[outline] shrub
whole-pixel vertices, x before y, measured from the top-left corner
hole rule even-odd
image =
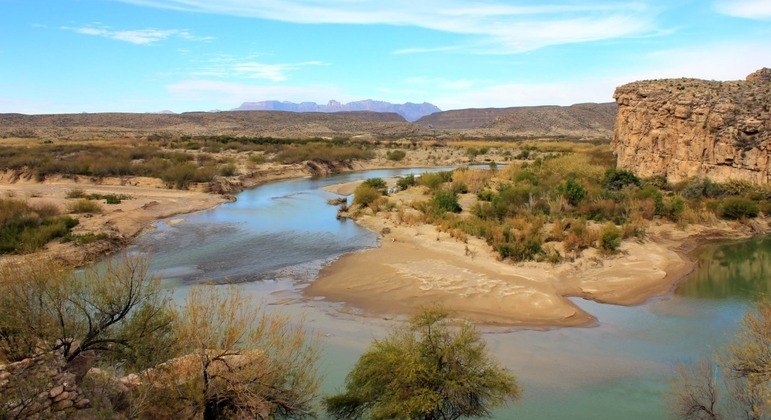
[[[619,190],[627,186],[633,185],[637,186],[641,185],[640,179],[633,173],[629,171],[612,168],[608,168],[604,174],[603,183],[604,187],[609,190]]]
[[[715,183],[707,178],[693,178],[684,184],[681,194],[685,197],[691,199],[699,199],[703,197],[717,197],[723,195],[723,190],[720,184]]]
[[[357,204],[363,206],[369,206],[381,197],[381,193],[375,188],[369,185],[363,183],[357,187],[354,192],[353,204]]]
[[[404,159],[407,153],[401,150],[394,150],[392,151],[388,151],[386,155],[387,159],[393,161],[400,161]]]
[[[58,208],[51,205],[30,206],[24,202],[16,200],[6,200],[0,199],[0,253],[28,253],[39,249],[52,240],[66,235],[79,222],[67,216],[58,216]]]
[[[224,177],[228,177],[232,176],[236,174],[236,169],[235,165],[229,163],[224,165],[220,166],[218,170],[219,175]]]
[[[432,209],[442,213],[447,212],[459,213],[462,210],[457,200],[457,194],[450,190],[439,190],[433,196],[429,203]]]
[[[500,254],[501,258],[508,258],[516,262],[534,260],[543,250],[541,244],[537,239],[530,238],[520,242],[509,242],[498,244],[496,247],[496,251]]]
[[[443,172],[425,173],[421,175],[418,179],[418,184],[425,186],[431,190],[435,190],[439,188],[443,183],[448,182],[452,180],[452,171],[445,171]]]
[[[370,178],[364,181],[362,185],[366,185],[379,190],[383,190],[387,188],[387,184],[386,183],[382,178],[376,178]]]
[[[102,212],[102,207],[96,202],[91,200],[85,199],[80,199],[70,205],[70,213],[98,213]]]
[[[495,196],[496,195],[494,191],[488,189],[477,192],[477,196],[478,200],[483,201],[489,202],[492,201]]]
[[[405,190],[412,186],[416,185],[416,180],[414,175],[410,174],[411,175],[408,175],[398,179],[396,184],[399,189],[401,190]]]
[[[565,183],[560,186],[560,191],[562,195],[566,198],[571,205],[576,206],[586,197],[587,193],[586,189],[579,183],[572,179],[568,179]]]
[[[720,207],[720,216],[723,218],[733,220],[747,218],[753,218],[757,216],[759,212],[759,208],[758,204],[751,200],[739,197],[733,197],[724,199]]]
[[[603,251],[607,252],[612,253],[617,251],[621,243],[623,232],[619,229],[612,223],[607,223],[603,228],[600,235],[600,246]]]
[[[66,193],[65,198],[69,199],[80,198],[85,198],[86,196],[84,190],[76,188],[70,190]]]

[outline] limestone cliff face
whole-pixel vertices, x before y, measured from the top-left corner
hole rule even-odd
[[[619,167],[630,170],[641,176],[665,175],[670,182],[678,182],[691,177],[708,177],[717,181],[737,179],[763,184],[771,183],[771,160],[768,153],[771,148],[771,69],[765,67],[747,77],[745,81],[718,82],[693,79],[672,79],[635,82],[618,87],[613,95],[619,106],[612,143]]]

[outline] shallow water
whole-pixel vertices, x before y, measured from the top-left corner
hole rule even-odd
[[[606,305],[575,298],[576,303],[599,319],[599,325],[591,328],[563,328],[544,331],[521,329],[510,330],[486,329],[485,336],[493,353],[515,373],[524,391],[523,399],[496,412],[495,418],[665,418],[666,378],[675,364],[692,361],[713,353],[731,339],[739,321],[754,297],[771,290],[771,237],[743,241],[709,245],[699,250],[699,268],[671,294],[635,307]],[[201,282],[238,283],[268,309],[305,317],[307,325],[321,336],[323,347],[321,370],[326,375],[321,392],[327,394],[340,388],[348,371],[372,339],[381,337],[399,321],[363,317],[345,305],[301,298],[299,291],[315,277],[322,266],[342,254],[376,246],[377,236],[350,221],[335,219],[336,207],[325,204],[327,199],[337,196],[322,190],[324,186],[358,179],[420,173],[423,169],[366,171],[324,178],[280,181],[242,192],[236,202],[224,204],[215,209],[160,222],[156,231],[139,239],[136,246],[153,254],[153,270],[174,287],[179,297],[190,285]]]

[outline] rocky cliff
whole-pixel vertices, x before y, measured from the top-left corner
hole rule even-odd
[[[631,170],[641,176],[665,175],[670,182],[679,182],[691,177],[707,177],[717,181],[736,179],[762,184],[771,183],[771,160],[768,153],[771,148],[771,69],[764,68],[748,76],[746,80],[721,82],[692,79],[671,79],[634,82],[617,88],[613,96],[619,105],[612,144],[620,167]]]

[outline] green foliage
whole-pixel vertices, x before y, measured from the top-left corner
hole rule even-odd
[[[362,184],[379,190],[384,190],[388,187],[387,186],[386,182],[381,178],[370,178],[364,181]]]
[[[571,205],[576,206],[586,197],[587,193],[586,189],[579,183],[574,180],[575,179],[570,178],[564,183],[560,187],[560,192],[568,201]]]
[[[179,189],[186,189],[191,183],[210,182],[214,177],[214,169],[210,167],[199,167],[192,163],[182,163],[167,168],[160,173],[160,177],[168,186],[172,186]]]
[[[396,183],[397,187],[401,190],[405,190],[413,186],[417,183],[416,179],[414,175],[410,174],[410,175],[405,176],[398,179]]]
[[[724,192],[720,184],[715,183],[707,178],[693,178],[684,184],[681,193],[684,197],[691,199],[699,199],[705,197],[718,197],[724,194]]]
[[[720,207],[720,216],[723,218],[733,220],[748,218],[753,218],[757,216],[759,212],[759,205],[750,199],[738,197],[733,197],[724,199]]]
[[[69,233],[72,228],[78,224],[77,220],[67,216],[58,216],[58,209],[54,207],[41,205],[31,206],[24,202],[10,199],[0,199],[0,254],[9,253],[28,253],[38,250],[54,239],[63,237]]]
[[[376,340],[362,356],[347,377],[345,392],[325,399],[325,405],[328,412],[335,418],[361,418],[456,419],[462,416],[475,417],[489,416],[492,409],[521,394],[513,376],[490,357],[483,340],[472,324],[466,322],[456,327],[452,326],[444,310],[427,310],[412,318],[409,329],[398,329],[382,340]]]
[[[452,180],[453,171],[443,171],[441,172],[425,173],[420,176],[417,181],[419,185],[425,186],[431,190],[436,190],[443,184]]]
[[[353,204],[357,204],[361,206],[369,206],[377,201],[382,195],[379,190],[363,183],[357,187],[354,192]]]
[[[641,185],[641,180],[633,173],[629,171],[612,168],[608,168],[604,174],[603,183],[604,187],[609,190],[618,190],[631,185],[637,186]]]
[[[80,199],[75,202],[70,204],[70,208],[69,209],[71,213],[102,213],[102,208],[98,202],[92,200],[86,199]]]
[[[429,206],[433,211],[434,213],[441,214],[445,212],[449,212],[458,213],[462,210],[458,202],[456,193],[451,190],[444,189],[435,192],[433,196],[429,201]]]
[[[534,260],[537,256],[543,252],[541,241],[535,238],[528,238],[521,241],[513,242],[506,242],[498,244],[495,248],[501,257],[505,259],[507,258],[516,262]]]
[[[478,200],[483,201],[489,202],[492,201],[495,196],[495,192],[489,189],[485,189],[478,192],[477,195]]]
[[[600,235],[600,246],[602,250],[606,252],[613,253],[617,251],[620,246],[622,237],[623,237],[623,232],[612,223],[609,223],[604,226]]]
[[[386,157],[388,160],[395,161],[399,161],[403,160],[406,156],[406,152],[405,152],[401,150],[391,150],[393,151],[389,151],[386,153]]]
[[[373,158],[374,154],[370,151],[352,146],[336,146],[332,144],[322,143],[311,143],[288,147],[276,155],[275,160],[284,164],[299,163],[306,161],[315,161],[329,164],[340,163],[348,163],[354,160],[368,160]]]

